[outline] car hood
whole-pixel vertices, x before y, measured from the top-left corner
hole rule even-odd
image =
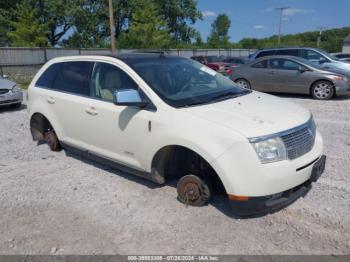
[[[12,89],[14,85],[15,85],[17,84],[11,81],[6,79],[1,79],[0,77],[0,89]]]
[[[235,131],[240,133],[247,138],[251,138],[260,136],[269,135],[290,129],[300,125],[308,121],[311,116],[310,112],[302,107],[293,103],[274,96],[254,91],[252,93],[239,97],[215,103],[187,108],[184,109],[186,112],[215,123],[222,126],[225,126]]]
[[[343,62],[337,61],[335,61],[331,63],[326,63],[320,67],[324,70],[335,72],[345,75],[350,75],[350,64]]]

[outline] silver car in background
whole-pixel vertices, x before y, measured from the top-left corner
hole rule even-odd
[[[350,95],[350,77],[345,71],[335,69],[331,71],[326,71],[319,66],[302,58],[290,56],[266,56],[258,59],[250,63],[234,68],[230,78],[239,85],[246,88],[266,92],[296,93],[303,94],[308,94],[317,99],[325,100],[330,99],[335,95]]]
[[[20,107],[23,100],[23,94],[22,90],[19,85],[18,85],[14,82],[7,79],[2,76],[0,76],[0,107],[5,106],[7,106]]]

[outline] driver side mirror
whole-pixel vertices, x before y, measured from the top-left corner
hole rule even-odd
[[[143,100],[140,95],[138,91],[134,89],[126,89],[124,90],[116,91],[113,95],[113,101],[115,105],[130,106],[134,106],[138,107],[143,108],[147,106],[148,102]]]

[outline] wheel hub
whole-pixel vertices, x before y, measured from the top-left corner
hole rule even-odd
[[[330,86],[324,83],[320,83],[322,84],[318,84],[315,88],[315,95],[320,98],[324,98],[328,97],[331,92]]]
[[[189,200],[193,201],[199,198],[200,194],[200,190],[197,184],[191,183],[189,183],[184,186],[184,195],[187,200]]]
[[[197,176],[193,175],[189,175],[182,177],[179,181],[177,186],[178,198],[181,202],[187,205],[200,206],[201,206],[205,205],[208,201],[211,195],[211,194],[210,190],[208,186],[202,179]]]

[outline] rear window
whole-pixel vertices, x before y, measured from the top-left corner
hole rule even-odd
[[[264,61],[261,61],[252,65],[253,68],[267,68],[267,60],[262,60]]]
[[[260,58],[261,57],[274,55],[276,51],[274,50],[270,50],[268,51],[261,51],[256,57],[256,58]]]
[[[282,50],[277,50],[276,55],[294,56],[299,56],[299,52],[298,49],[284,49]]]
[[[62,65],[55,78],[52,85],[52,89],[71,93],[76,94],[90,96],[90,76],[94,63],[92,62],[81,61],[73,62],[66,62],[62,63]]]

